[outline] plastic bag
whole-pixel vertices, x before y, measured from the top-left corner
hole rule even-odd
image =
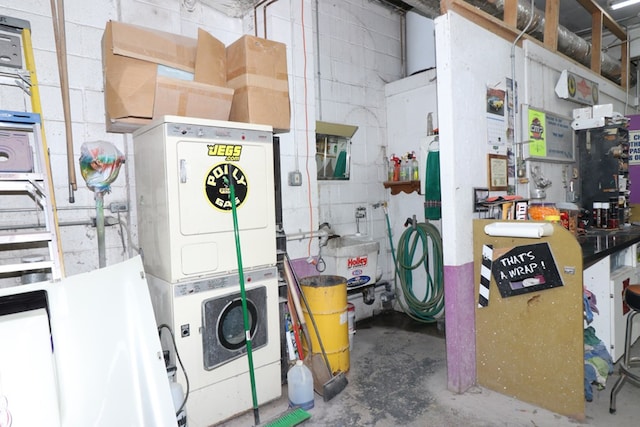
[[[121,164],[125,162],[125,156],[111,143],[106,141],[84,142],[81,147],[81,154],[79,159],[81,175],[85,180],[88,188],[97,193],[105,192],[110,193],[110,184],[117,178]]]

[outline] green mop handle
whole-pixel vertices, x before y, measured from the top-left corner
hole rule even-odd
[[[260,424],[255,378],[252,353],[252,346],[246,294],[243,270],[239,232],[237,217],[237,209],[235,197],[235,186],[232,179],[232,170],[229,166],[229,177],[224,179],[228,182],[230,190],[230,195],[232,210],[233,224],[237,259],[239,276],[244,325],[246,345],[252,396],[253,409],[255,424]]]

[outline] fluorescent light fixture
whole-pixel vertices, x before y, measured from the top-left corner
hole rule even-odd
[[[622,0],[624,1],[612,2],[611,1],[610,7],[612,10],[616,10],[625,7],[640,3],[640,0]]]

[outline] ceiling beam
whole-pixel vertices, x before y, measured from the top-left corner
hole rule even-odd
[[[605,27],[620,40],[625,41],[627,40],[627,35],[624,29],[598,4],[593,0],[575,0],[580,4],[593,16],[597,13],[602,13],[602,25]]]
[[[557,51],[558,39],[558,33],[557,29],[559,25],[559,0],[547,0],[545,7],[545,25],[544,29],[543,42],[546,48],[553,51]]]

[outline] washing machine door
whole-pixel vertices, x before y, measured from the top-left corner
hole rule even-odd
[[[239,357],[246,353],[246,344],[241,292],[234,292],[229,294],[216,297],[203,301],[202,305],[203,325],[203,353],[204,369],[211,370]],[[253,351],[267,345],[266,287],[261,286],[246,291],[248,316],[251,341]]]

